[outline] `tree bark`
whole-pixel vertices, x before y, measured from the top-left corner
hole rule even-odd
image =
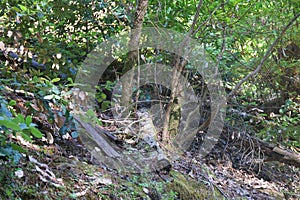
[[[123,70],[123,74],[127,72],[129,70],[135,67],[139,64],[139,43],[141,35],[141,32],[144,20],[145,15],[147,11],[148,4],[148,0],[139,0],[138,3],[137,9],[135,13],[135,17],[131,34],[129,44],[129,49],[128,58],[127,62],[126,62]],[[133,107],[131,106],[132,100],[132,90],[134,71],[130,70],[128,76],[123,77],[125,78],[122,81],[122,90],[121,105],[124,109],[124,112],[122,114],[123,118],[124,117],[128,116]]]
[[[187,59],[189,52],[180,52],[182,51],[180,50],[184,48],[182,47],[186,47],[190,44],[188,44],[190,38],[194,33],[195,35],[195,29],[196,23],[198,20],[200,14],[200,10],[202,6],[202,0],[200,0],[197,6],[197,8],[196,13],[194,17],[193,22],[189,31],[179,47],[178,48],[177,56],[175,58],[175,64],[173,68],[173,73],[171,87],[171,95],[170,100],[167,106],[166,112],[163,125],[162,136],[162,142],[165,143],[169,143],[170,141],[169,127],[171,115],[174,110],[175,106],[174,107],[174,102],[177,97],[178,100],[178,104],[175,109],[181,108],[183,101],[184,97],[184,93],[182,85],[179,85],[179,78],[187,62]],[[181,61],[181,57],[182,53],[184,53],[186,56],[183,61]]]

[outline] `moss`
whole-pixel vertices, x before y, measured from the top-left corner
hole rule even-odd
[[[222,195],[218,192],[216,190],[212,190],[206,186],[206,185],[195,180],[190,178],[187,178],[183,175],[177,172],[172,171],[171,173],[174,178],[173,182],[170,182],[168,186],[167,185],[167,190],[168,192],[172,191],[177,193],[180,200],[181,199],[187,199],[191,200],[196,199],[194,200],[205,199],[222,199]]]
[[[169,127],[169,131],[171,138],[175,137],[178,131],[179,124],[180,120],[180,108],[177,104],[173,109],[170,117]]]

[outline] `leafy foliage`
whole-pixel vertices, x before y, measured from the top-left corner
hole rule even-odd
[[[76,87],[73,80],[88,54],[100,43],[114,35],[129,29],[134,19],[134,9],[136,1],[90,0],[66,1],[2,0],[0,14],[0,83],[0,160],[8,160],[16,166],[26,150],[15,138],[20,136],[27,141],[34,142],[44,136],[45,130],[39,128],[45,122],[54,126],[56,135],[71,135],[72,139],[79,138],[67,98],[71,93],[70,88]],[[247,1],[238,0],[224,1],[203,0],[196,26],[197,32],[193,38],[202,43],[209,57],[216,61],[227,90],[230,91],[238,81],[254,70],[266,51],[288,21],[299,12],[300,2],[295,0]],[[299,93],[300,81],[299,62],[300,32],[298,20],[285,34],[265,63],[261,73],[246,82],[231,103],[238,107],[239,111],[251,112],[252,108],[264,110],[259,114],[245,119],[248,129],[255,130],[255,135],[265,141],[286,146],[296,151],[300,150],[300,101]],[[164,1],[150,0],[144,25],[167,28],[183,33],[189,31],[195,14],[197,2],[192,0],[174,1]],[[126,185],[119,187],[110,186],[111,191],[117,189],[116,197],[127,198],[138,198],[147,190],[161,193],[168,192],[159,197],[166,199],[175,199],[181,191],[191,199],[195,191],[200,199],[202,194],[191,189],[184,177],[177,177],[178,181],[170,185],[169,191],[164,190],[165,184],[155,181],[150,182],[144,177],[132,176]],[[100,106],[98,112],[107,111],[111,105],[112,93],[116,78],[109,76],[97,86],[96,99]],[[140,50],[140,60],[146,63],[159,63],[173,66],[174,52],[149,48]],[[3,93],[5,86],[11,87],[14,91],[19,90],[24,91],[24,99],[28,92],[34,95],[21,107],[25,110],[17,109],[17,101],[10,98],[12,94]],[[7,199],[15,197],[10,179],[12,175],[7,178],[0,174],[0,182],[7,182],[9,186],[5,190]],[[140,100],[152,100],[145,88],[134,88],[134,96],[139,93]],[[95,124],[103,125],[99,118],[99,114],[88,109],[86,117]],[[127,54],[118,60],[116,69],[118,76],[125,72],[124,64]],[[44,121],[35,124],[34,119],[41,116],[41,112],[45,117]],[[35,188],[28,190],[31,200],[35,195]],[[185,68],[195,75],[193,67],[189,65]],[[226,119],[234,124],[233,114]],[[295,48],[290,55],[291,44]],[[34,98],[38,103],[30,102]]]
[[[299,125],[300,119],[300,104],[291,100],[287,100],[284,105],[282,105],[279,111],[279,114],[271,113],[269,117],[263,115],[264,119],[262,122],[264,128],[260,130],[257,135],[266,141],[278,143],[282,145],[286,145],[292,148],[300,148],[300,140],[299,142],[300,134],[300,123]]]
[[[69,76],[74,76],[78,67],[88,53],[100,42],[111,35],[116,33],[124,28],[127,23],[125,16],[122,14],[122,10],[115,2],[97,1],[88,0],[64,2],[46,1],[1,1],[0,6],[2,7],[0,24],[3,28],[3,33],[0,38],[5,43],[7,47],[14,45],[22,56],[29,59],[36,59],[37,62],[45,64],[48,70],[54,70],[55,74],[66,74]]]
[[[25,117],[21,114],[16,114],[12,108],[13,105],[15,105],[15,101],[10,101],[9,103],[1,97],[0,100],[1,103],[0,114],[0,157],[7,157],[13,161],[14,163],[18,162],[21,156],[20,152],[25,152],[25,150],[20,146],[16,144],[11,142],[7,142],[7,137],[9,137],[9,134],[17,135],[21,135],[24,139],[28,141],[32,141],[32,137],[37,138],[42,138],[43,134],[36,128],[36,124],[32,123],[32,116],[27,116]]]

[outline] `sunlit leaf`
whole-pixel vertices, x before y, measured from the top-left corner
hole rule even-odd
[[[43,134],[36,128],[32,126],[29,127],[29,128],[31,132],[32,135],[37,138],[42,138],[43,136]]]
[[[22,130],[26,129],[27,128],[29,127],[24,123],[20,123],[19,125]]]
[[[28,115],[25,120],[26,121],[26,125],[29,126],[31,125],[32,121],[32,117]]]
[[[11,100],[9,103],[10,106],[15,106],[16,105],[16,101],[15,100]]]
[[[60,81],[62,79],[58,78],[55,78],[50,81],[53,83],[55,83]]]
[[[19,124],[11,120],[7,119],[5,120],[0,120],[0,125],[2,125],[6,127],[7,128],[11,129],[15,131],[20,131],[22,130],[20,126],[18,125]]]

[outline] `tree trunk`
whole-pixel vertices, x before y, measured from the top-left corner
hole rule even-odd
[[[124,74],[129,70],[137,66],[139,58],[139,43],[141,34],[141,30],[143,25],[144,18],[147,10],[148,4],[148,0],[140,0],[135,14],[135,17],[133,25],[133,29],[131,33],[129,44],[129,48],[128,59],[124,66],[123,73]],[[122,89],[121,106],[125,109],[122,115],[124,117],[128,116],[133,107],[131,106],[132,100],[132,89],[134,72],[135,71],[131,70],[129,75],[125,77],[122,81]]]

